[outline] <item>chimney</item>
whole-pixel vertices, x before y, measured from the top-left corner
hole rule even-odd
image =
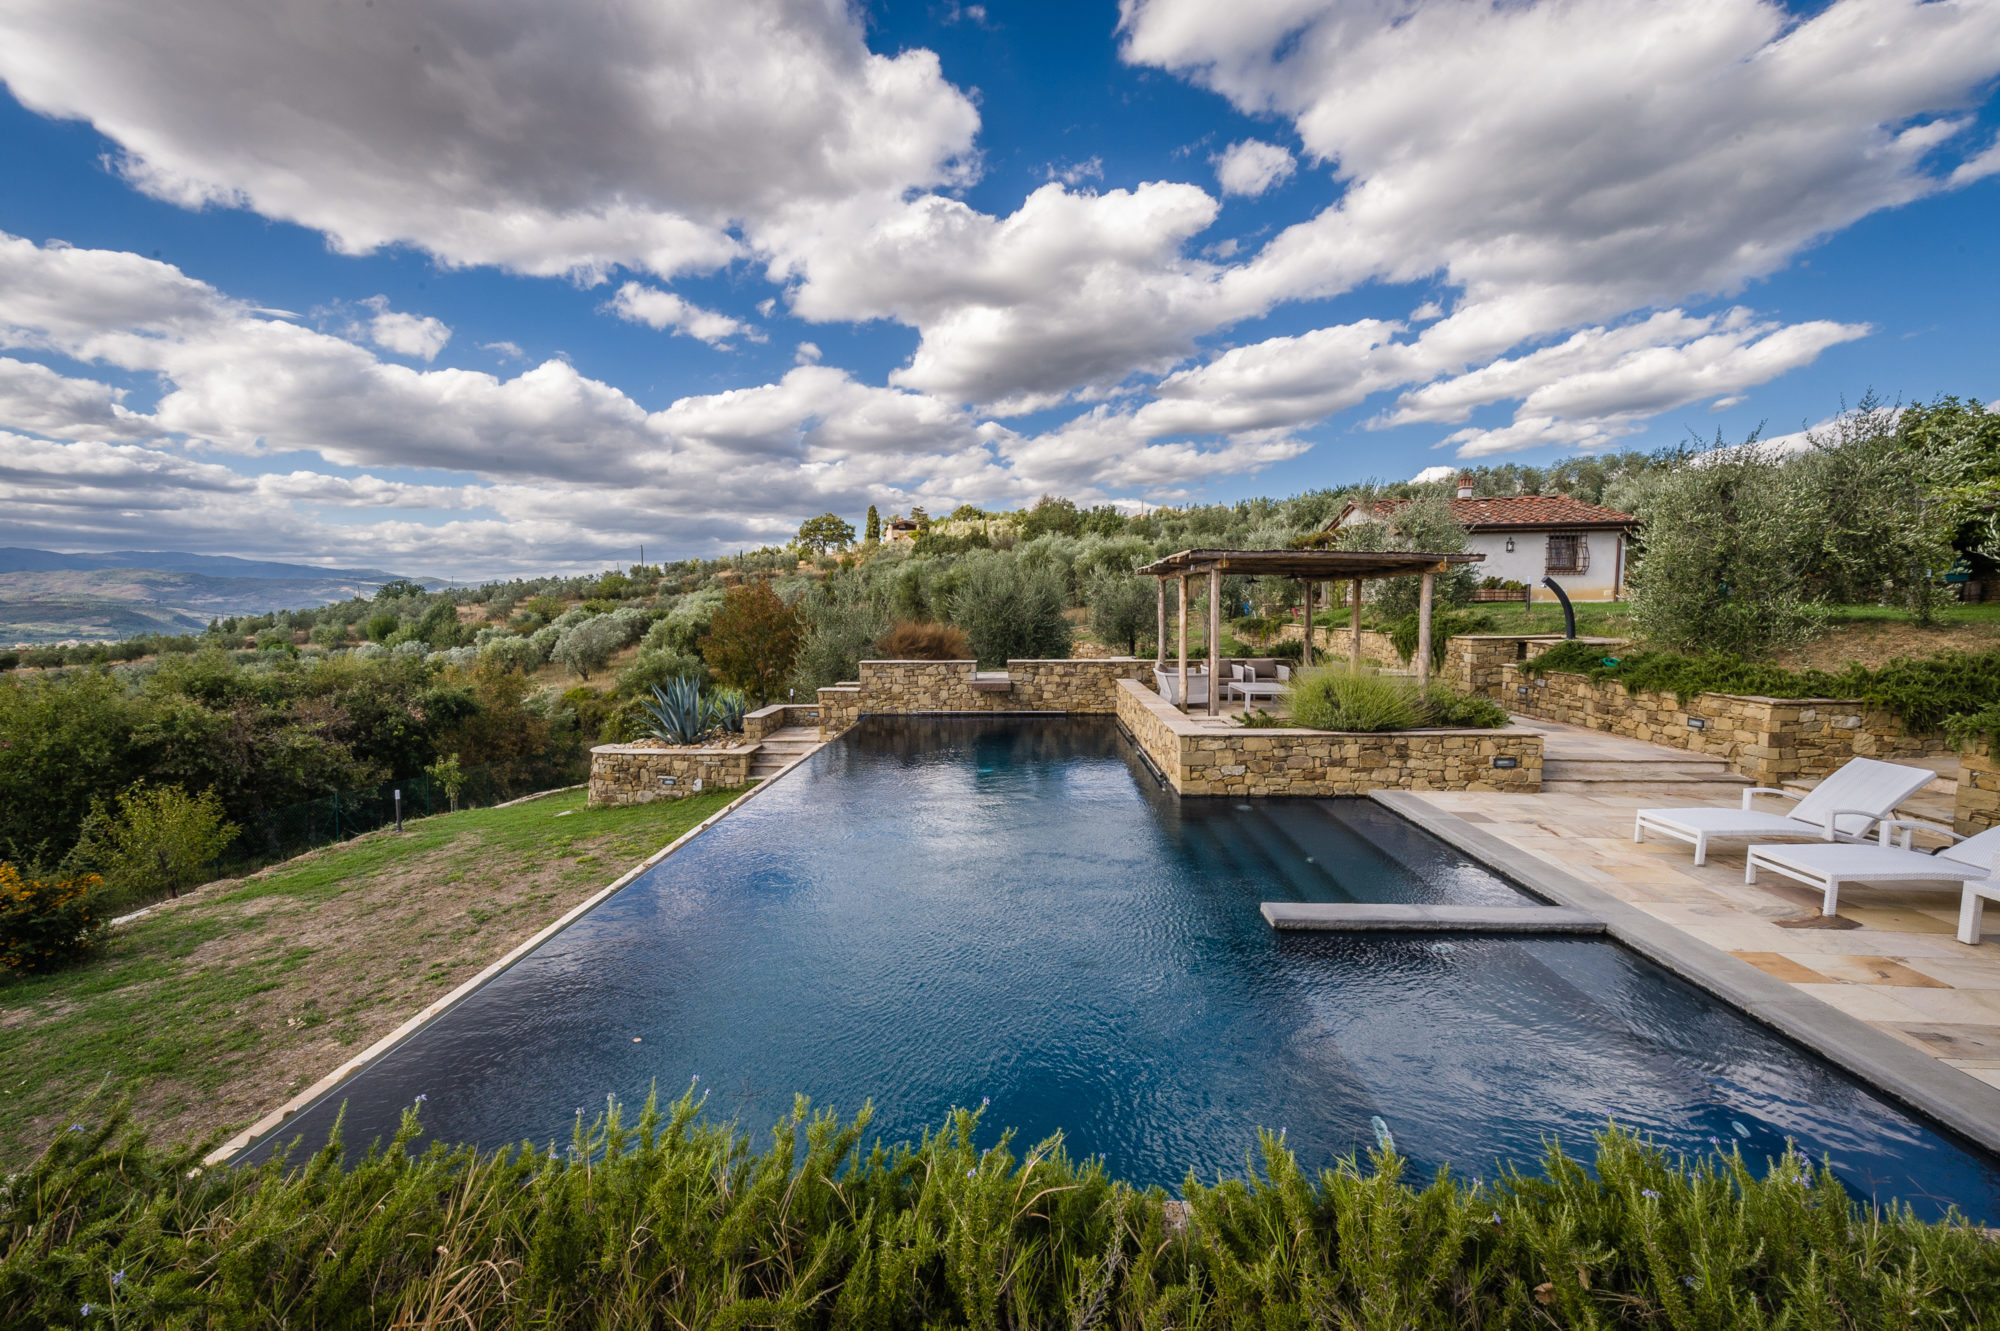
[[[1457,498],[1462,499],[1471,499],[1474,494],[1474,488],[1473,479],[1468,472],[1460,472],[1457,481]]]

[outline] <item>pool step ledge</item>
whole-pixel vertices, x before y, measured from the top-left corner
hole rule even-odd
[[[1259,909],[1273,929],[1357,932],[1444,932],[1597,934],[1606,931],[1604,922],[1582,910],[1551,906],[1481,906],[1392,903],[1325,903],[1263,902]]]

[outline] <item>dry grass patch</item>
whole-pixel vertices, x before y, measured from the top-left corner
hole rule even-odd
[[[735,791],[621,809],[587,809],[579,790],[504,809],[479,810],[414,822],[403,835],[381,832],[183,898],[115,931],[99,957],[72,970],[0,983],[0,1172],[21,1165],[69,1120],[129,1096],[137,1119],[170,1138],[219,1134],[253,1120],[469,977],[734,797]]]

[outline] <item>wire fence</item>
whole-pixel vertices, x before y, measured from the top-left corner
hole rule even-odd
[[[497,763],[464,769],[455,797],[445,784],[423,773],[293,804],[248,821],[226,864],[218,864],[218,878],[225,872],[236,873],[283,860],[404,821],[459,810],[488,807],[527,795],[575,784],[588,778],[588,754],[579,757],[521,763]]]

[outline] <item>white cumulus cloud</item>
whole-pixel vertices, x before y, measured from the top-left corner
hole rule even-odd
[[[755,340],[763,340],[753,328],[732,317],[696,306],[674,293],[637,282],[626,282],[606,306],[620,318],[655,328],[693,336],[712,345],[719,345],[738,334],[748,334]]]
[[[431,362],[449,341],[453,331],[439,319],[390,310],[387,296],[376,295],[361,302],[374,312],[368,324],[368,335],[373,344],[395,353]]]
[[[526,273],[596,278],[621,265],[666,275],[723,264],[742,250],[734,229],[787,208],[949,182],[964,175],[978,118],[970,100],[944,80],[935,54],[917,49],[886,57],[868,51],[858,13],[838,0],[571,0],[556,7],[525,0],[399,0],[368,6],[307,0],[191,0],[170,6],[69,0],[0,10],[0,76],[29,108],[89,122],[121,146],[123,173],[143,190],[182,205],[238,205],[322,231],[345,254],[407,241],[449,264],[495,264]]]
[[[1290,177],[1297,167],[1292,152],[1282,146],[1259,140],[1251,139],[1235,143],[1212,159],[1220,187],[1224,195],[1258,196]]]

